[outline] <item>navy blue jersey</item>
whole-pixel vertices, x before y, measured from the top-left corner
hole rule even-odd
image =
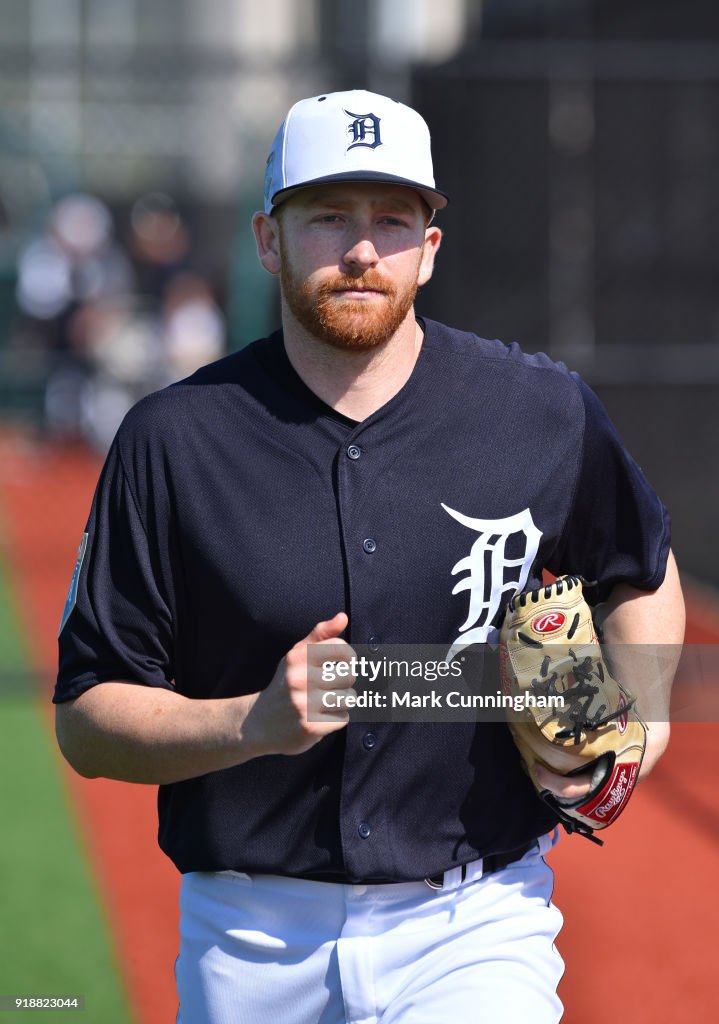
[[[305,386],[289,364],[280,332],[197,372],[192,378],[142,400],[125,419],[106,461],[87,527],[86,551],[75,577],[61,637],[56,703],[72,699],[95,684],[121,679],[208,699],[258,692],[270,682],[281,657],[318,622],[343,609],[349,616],[348,641],[359,644],[442,644],[449,650],[485,640],[514,589],[539,585],[543,568],[596,580],[600,600],[618,580],[652,590],[662,583],[669,546],[668,514],[621,442],[597,398],[577,376],[547,358],[425,321],[425,342],[412,375],[400,392],[360,424],[329,408]],[[362,725],[356,721],[299,756],[262,756],[240,766],[159,788],[160,844],[181,871],[227,869],[367,881],[421,879],[480,856],[515,849],[549,829],[556,821],[526,778],[506,725],[470,722]]]

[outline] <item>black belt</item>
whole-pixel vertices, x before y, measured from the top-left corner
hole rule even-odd
[[[487,875],[502,869],[522,857],[537,842],[533,840],[521,847],[507,852],[490,854],[483,857],[482,874]],[[363,879],[351,878],[345,874],[335,873],[308,873],[297,876],[292,876],[306,880],[327,882],[337,884],[369,884],[374,885],[395,884],[400,881],[408,881],[395,879]],[[444,872],[423,880],[432,888],[443,889]],[[464,881],[466,873],[466,865],[461,865],[462,871],[462,881]]]
[[[487,855],[482,858],[482,877],[505,868],[525,855],[536,842],[532,841],[515,850]],[[425,879],[426,884],[432,889],[442,889],[444,882],[444,872]],[[466,875],[466,865],[462,865],[461,881],[464,882]]]

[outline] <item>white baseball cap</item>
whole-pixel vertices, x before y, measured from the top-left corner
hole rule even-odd
[[[362,90],[326,94],[299,101],[290,110],[275,138],[268,158],[264,187],[264,210],[269,213],[298,189],[329,182],[355,181],[364,182],[385,181],[413,188],[419,192],[432,210],[445,208],[448,197],[435,187],[429,131],[424,119],[411,108],[390,98]]]

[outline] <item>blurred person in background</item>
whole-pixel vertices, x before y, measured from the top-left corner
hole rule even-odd
[[[131,257],[134,277],[134,293],[123,302],[105,306],[94,320],[90,310],[88,346],[92,352],[94,371],[83,392],[82,414],[84,436],[100,451],[107,451],[124,416],[139,399],[190,374],[203,365],[221,356],[225,347],[225,322],[207,280],[195,266],[187,223],[174,200],[165,193],[153,192],[141,197],[133,204],[129,219],[128,253]]]
[[[133,204],[130,215],[129,249],[136,271],[138,292],[144,297],[159,301],[174,277],[190,269],[192,265],[189,232],[186,222],[172,197],[163,192],[152,192],[142,196]]]
[[[133,287],[133,274],[129,259],[116,241],[112,216],[106,204],[94,195],[79,193],[62,197],[51,209],[44,232],[25,246],[19,255],[16,296],[18,305],[25,318],[18,328],[22,344],[46,350],[50,355],[50,370],[45,397],[46,426],[51,436],[58,439],[75,439],[83,435],[83,396],[86,385],[94,371],[91,338],[82,327],[87,308],[98,310],[131,294]]]
[[[124,416],[141,397],[188,374],[225,351],[225,322],[206,279],[193,268],[189,232],[175,202],[162,192],[140,197],[131,208],[129,241],[125,248],[118,240],[109,207],[96,196],[80,193],[66,196],[53,205],[44,234],[30,242],[21,253],[18,266],[17,303],[25,318],[19,329],[21,340],[50,351],[51,367],[45,391],[45,423],[49,436],[56,440],[87,440],[97,451],[106,452]]]
[[[225,347],[225,326],[224,319],[206,280],[196,272],[188,271],[174,276],[167,286],[162,297],[163,348],[165,354],[169,383],[188,376],[200,367],[220,357]]]

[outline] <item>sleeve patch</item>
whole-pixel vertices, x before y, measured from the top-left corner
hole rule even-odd
[[[74,608],[76,603],[80,573],[87,547],[89,534],[84,532],[78,551],[77,559],[72,577],[59,628],[58,635],[62,632]]]

